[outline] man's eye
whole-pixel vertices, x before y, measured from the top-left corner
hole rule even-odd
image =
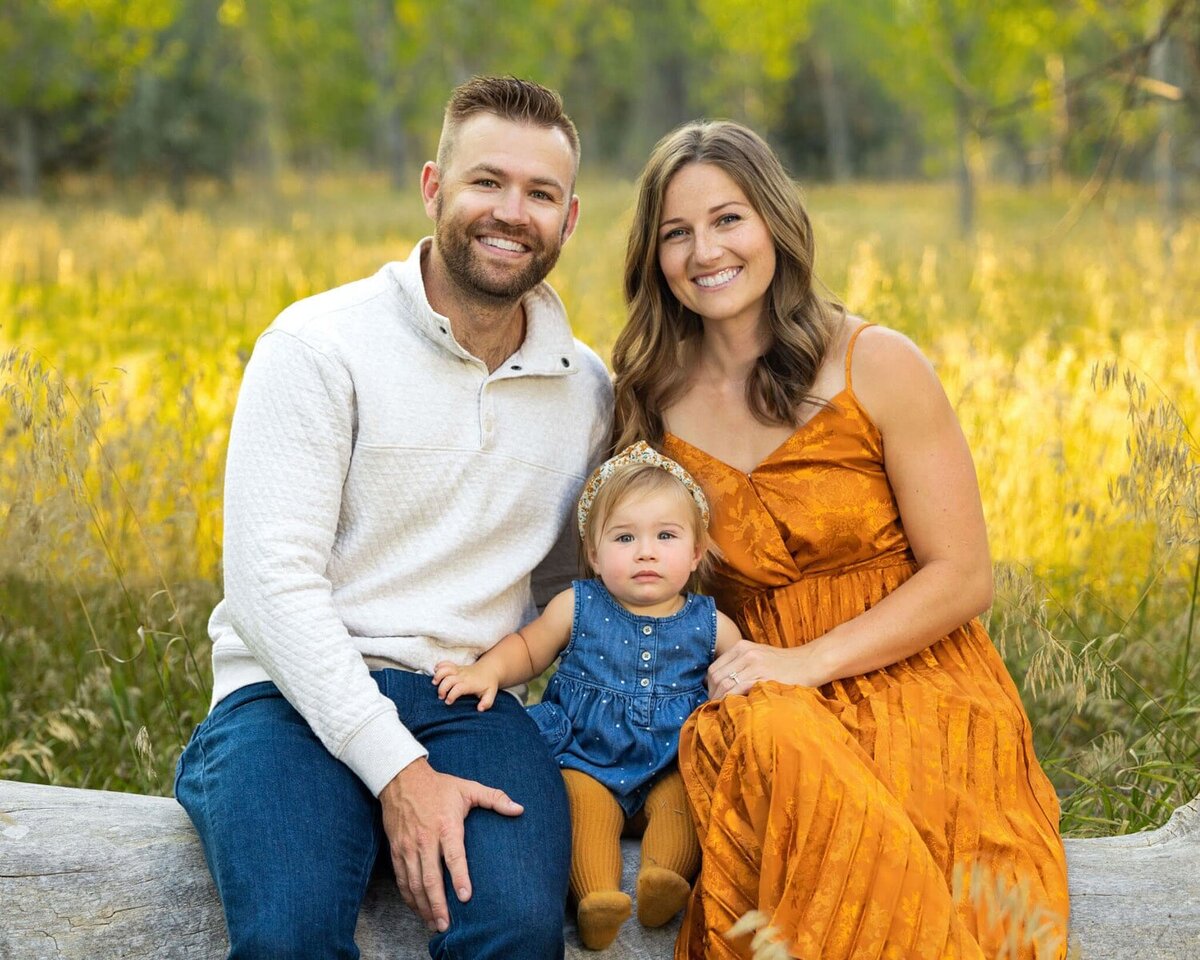
[[[495,180],[484,178],[475,181],[475,185],[486,187],[494,187],[499,185]]]
[[[553,201],[554,199],[551,195],[543,191],[533,191],[531,195],[534,199],[549,201]]]

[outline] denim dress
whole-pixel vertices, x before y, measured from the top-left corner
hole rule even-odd
[[[687,593],[683,609],[668,617],[637,616],[620,605],[598,579],[573,582],[575,606],[571,638],[539,704],[528,709],[561,767],[584,772],[609,788],[628,817],[639,811],[656,777],[676,759],[680,727],[689,714],[706,699],[705,677],[716,648],[716,606],[711,597]]]

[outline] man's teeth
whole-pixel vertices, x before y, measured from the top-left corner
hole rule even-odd
[[[502,238],[494,237],[481,237],[480,239],[483,244],[509,251],[516,252],[525,252],[525,246],[514,241]]]
[[[711,287],[719,285],[730,280],[740,272],[740,268],[728,268],[715,274],[696,278],[695,282],[699,285],[706,287]]]

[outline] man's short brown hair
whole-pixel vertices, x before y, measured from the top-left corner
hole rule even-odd
[[[506,120],[561,130],[568,139],[577,169],[580,155],[580,143],[575,125],[565,112],[559,94],[535,82],[510,76],[477,76],[453,89],[446,107],[442,131],[437,154],[437,166],[444,170],[449,160],[456,130],[465,119],[477,113],[489,113]]]

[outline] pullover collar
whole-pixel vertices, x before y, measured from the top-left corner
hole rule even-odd
[[[527,376],[555,376],[572,375],[578,370],[580,363],[564,306],[555,291],[544,280],[521,298],[526,317],[525,338],[516,351],[491,374],[493,379]],[[389,264],[385,267],[405,308],[400,311],[402,319],[408,322],[433,344],[466,361],[482,366],[482,362],[459,343],[454,336],[449,319],[432,308],[426,295],[421,268],[422,253],[433,239],[426,236],[415,245],[407,259]]]

